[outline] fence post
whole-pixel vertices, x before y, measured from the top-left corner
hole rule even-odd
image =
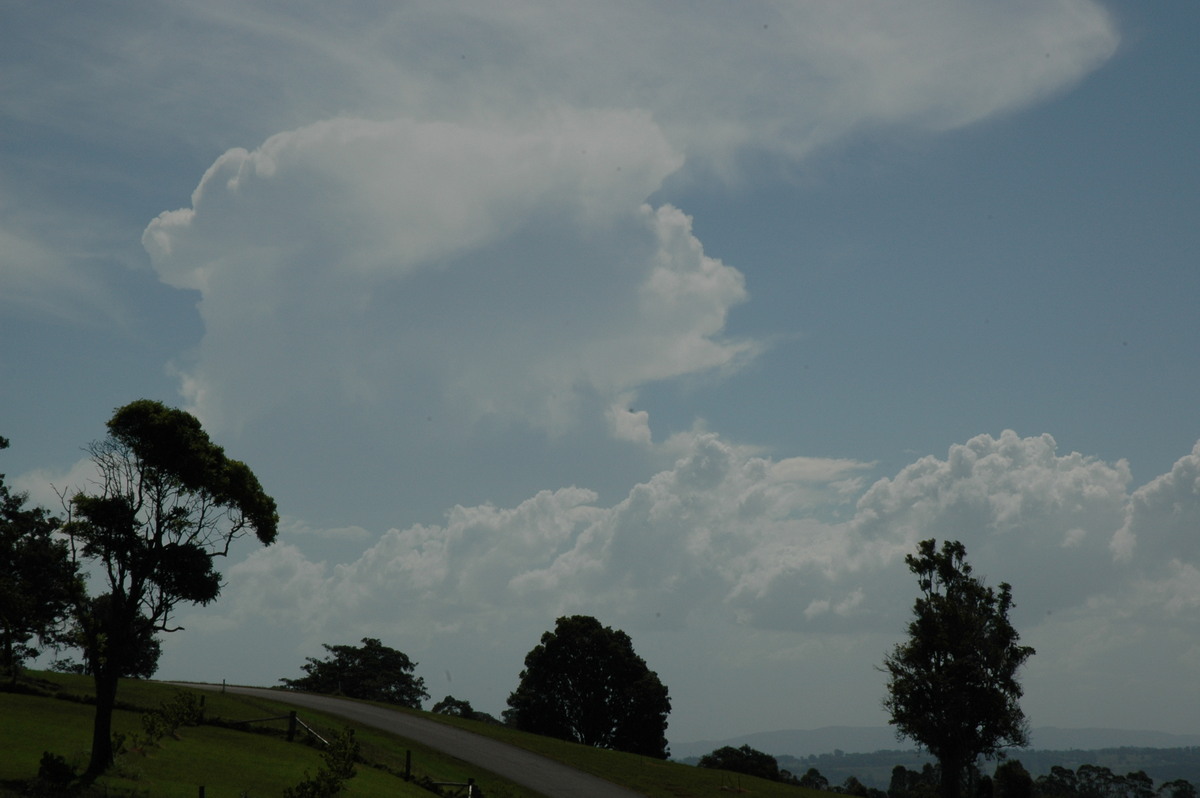
[[[297,710],[293,710],[289,712],[289,719],[287,737],[287,742],[293,742],[295,738],[297,729]]]
[[[205,798],[205,785],[199,785],[198,790],[198,798]]]
[[[473,798],[474,794],[474,790],[475,778],[467,778],[467,794],[468,798]],[[203,796],[200,797],[203,798]]]
[[[405,781],[411,781],[411,775],[412,753],[410,749],[406,750],[405,763],[405,770],[404,777]]]

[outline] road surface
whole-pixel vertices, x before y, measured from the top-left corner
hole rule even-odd
[[[179,683],[183,686],[249,695],[317,710],[400,735],[457,758],[551,798],[638,798],[639,794],[542,756],[493,739],[448,725],[396,710],[334,697],[261,688]]]

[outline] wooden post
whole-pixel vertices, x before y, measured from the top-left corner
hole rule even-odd
[[[289,719],[287,737],[287,742],[293,742],[295,738],[297,729],[297,710],[293,710],[289,712]]]
[[[406,750],[405,763],[405,770],[404,777],[405,781],[411,781],[412,775],[411,777],[412,754],[411,750]]]
[[[467,783],[467,794],[468,798],[473,798],[474,794],[474,786],[475,782],[474,778],[468,778]]]
[[[199,785],[198,790],[198,798],[205,798],[205,785]]]

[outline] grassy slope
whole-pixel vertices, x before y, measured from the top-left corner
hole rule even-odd
[[[206,798],[277,796],[323,764],[318,750],[275,737],[210,726],[181,728],[179,740],[167,739],[146,751],[125,753],[107,784],[110,790],[131,789],[154,798],[195,796],[201,783],[206,786]],[[519,732],[506,727],[429,714],[433,718],[534,751],[654,798],[685,798],[726,794],[732,790],[766,798],[817,798],[826,794],[758,779],[590,747]],[[92,708],[89,704],[0,692],[0,782],[33,778],[44,750],[59,754],[78,767],[85,763],[90,740]],[[462,781],[474,777],[489,798],[532,798],[531,792],[411,741],[365,727],[354,730],[365,760],[403,771],[406,749],[412,752],[414,774],[438,781]],[[249,720],[287,713],[287,705],[244,696],[199,691],[205,698],[206,717],[230,720]],[[432,794],[378,769],[360,766],[356,777],[348,783],[347,796],[393,796],[427,798]],[[156,708],[170,699],[179,688],[131,680],[121,684],[119,700],[145,710]],[[91,689],[90,679],[42,672],[36,676],[54,684],[60,695],[87,696]],[[141,734],[141,711],[119,711],[114,719],[114,730],[128,734]],[[318,730],[333,731],[344,725],[339,719],[304,710],[300,717]]]

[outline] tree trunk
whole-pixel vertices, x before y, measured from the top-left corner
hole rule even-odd
[[[940,798],[960,798],[961,792],[963,765],[961,761],[952,757],[947,757],[939,760],[940,770]]]
[[[90,781],[103,774],[113,762],[114,756],[112,733],[112,719],[119,679],[119,671],[110,663],[97,668],[94,678],[96,698],[91,755],[85,776]]]

